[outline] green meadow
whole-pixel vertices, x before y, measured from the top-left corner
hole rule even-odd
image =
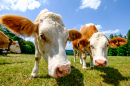
[[[47,66],[43,58],[41,60],[39,64],[39,77],[32,80],[29,79],[34,65],[34,54],[31,55],[27,54],[7,54],[9,55],[5,56],[0,55],[0,86],[130,86],[130,56],[108,56],[108,58],[109,66],[104,68],[102,67],[95,67],[92,71],[89,66],[90,60],[88,55],[86,62],[87,66],[87,70],[83,70],[78,57],[76,58],[78,62],[74,63],[73,58],[75,56],[67,56],[68,58],[71,62],[71,72],[68,76],[59,78],[56,79],[51,77],[48,75]]]

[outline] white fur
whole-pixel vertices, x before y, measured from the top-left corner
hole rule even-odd
[[[86,24],[86,27],[94,26],[94,24],[92,23],[88,23],[90,24]]]
[[[48,63],[48,71],[49,75],[51,75],[53,77],[57,77],[55,71],[59,64],[60,65],[71,65],[70,61],[67,58],[65,51],[66,41],[69,36],[69,33],[65,27],[61,17],[59,14],[57,14],[50,12],[48,12],[46,13],[40,17],[39,31],[39,35],[35,34],[35,46],[36,48],[35,57],[39,57],[40,59],[41,55],[42,55],[47,63]],[[34,68],[31,75],[35,77],[36,75],[37,77],[38,71],[38,63],[40,62],[36,61]],[[45,36],[46,40],[45,42],[45,40],[40,38],[40,34],[43,34]]]
[[[108,47],[107,46],[109,43],[107,37],[105,36],[106,35],[100,32],[96,32],[98,33],[94,33],[90,39],[89,42],[90,40],[90,47],[91,45],[95,48],[91,48],[91,54],[93,58],[93,62],[95,66],[95,60],[99,60],[99,59],[107,62],[107,66],[108,66],[107,55],[108,51]]]

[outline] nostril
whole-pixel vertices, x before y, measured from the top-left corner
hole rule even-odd
[[[105,61],[103,64],[103,66],[106,66],[107,62]]]
[[[95,65],[98,66],[105,67],[107,64],[107,62],[103,60],[95,60]]]
[[[68,75],[70,73],[71,69],[70,65],[60,65],[60,66],[56,68],[56,73],[57,77],[62,77]]]
[[[62,77],[63,73],[62,75],[62,69],[61,69],[58,67],[57,66],[56,73],[58,77]]]

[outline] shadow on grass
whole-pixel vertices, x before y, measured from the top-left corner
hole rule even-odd
[[[13,55],[15,56],[5,55],[0,55],[1,58],[1,56],[4,57],[11,57],[9,58],[14,57],[21,57],[18,55],[19,56]]]
[[[6,62],[2,62],[4,63],[0,63],[0,65],[10,64],[21,63],[26,63],[24,62],[11,62],[13,63]]]
[[[80,86],[84,86],[83,81],[84,77],[83,79],[83,74],[77,69],[75,69],[72,65],[71,68],[71,72],[68,76],[64,77],[63,77],[56,79],[58,85],[61,86],[74,86],[75,85]]]
[[[125,81],[123,80],[128,81],[129,78],[130,80],[130,77],[126,77],[122,76],[120,72],[119,73],[118,69],[116,69],[109,67],[103,67],[105,68],[99,67],[95,67],[94,69],[98,70],[107,74],[104,75],[104,74],[99,75],[104,78],[103,82],[110,84],[113,84],[114,86],[118,86],[120,82],[121,81]]]
[[[75,85],[80,86],[84,86],[83,81],[83,74],[77,69],[75,69],[72,65],[71,68],[71,73],[68,75],[64,77],[58,78],[56,80],[58,85],[61,86],[74,86]],[[48,75],[46,76],[41,76],[37,78],[52,78],[52,77]]]

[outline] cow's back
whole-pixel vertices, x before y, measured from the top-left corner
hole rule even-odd
[[[93,24],[87,24],[83,26],[80,31],[82,35],[82,37],[88,39],[89,40],[94,33],[98,32],[98,31],[95,25]]]
[[[9,37],[7,37],[4,33],[0,31],[0,46],[2,44],[9,43]]]

